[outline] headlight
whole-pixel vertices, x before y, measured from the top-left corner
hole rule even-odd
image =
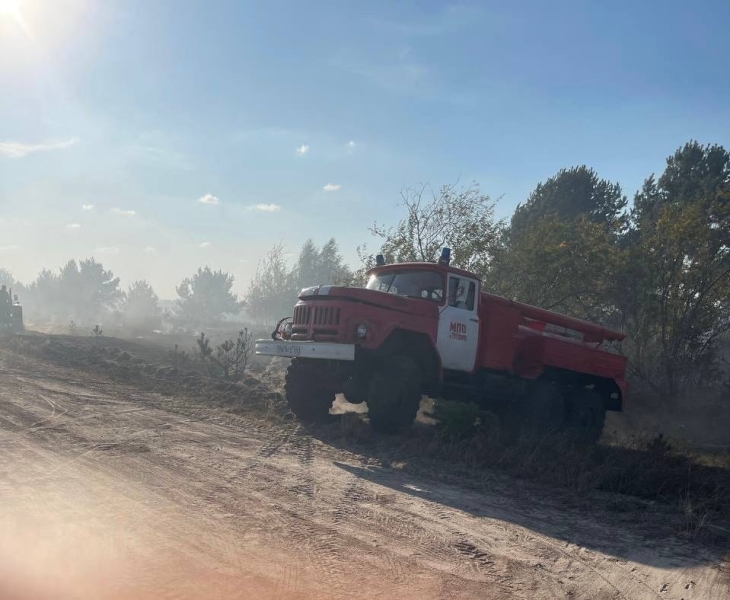
[[[287,322],[284,327],[283,336],[287,339],[291,339],[292,333],[292,322]]]
[[[367,334],[367,326],[364,324],[359,324],[356,331],[357,337],[361,338],[365,338]]]

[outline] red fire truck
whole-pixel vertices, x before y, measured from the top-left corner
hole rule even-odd
[[[291,358],[285,387],[288,404],[298,418],[309,421],[327,418],[336,393],[343,393],[350,403],[367,402],[371,427],[393,433],[412,424],[423,394],[436,398],[473,401],[510,422],[542,431],[570,427],[591,440],[599,438],[607,410],[621,411],[626,391],[626,358],[607,345],[624,339],[624,335],[595,324],[518,302],[483,291],[479,276],[449,265],[450,250],[445,248],[438,263],[386,264],[380,255],[365,288],[323,285],[302,289],[292,317],[281,320],[270,340],[257,340],[256,354]]]

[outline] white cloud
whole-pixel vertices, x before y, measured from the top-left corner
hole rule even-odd
[[[76,230],[81,228],[81,224],[77,223],[70,223],[66,225],[66,228],[70,230]]]
[[[85,211],[90,211],[94,209],[94,205],[90,204],[84,204],[80,207]]]
[[[13,244],[11,245],[0,246],[0,254],[9,253],[15,252],[16,251],[20,249],[18,245]]]
[[[136,215],[136,211],[132,210],[128,210],[117,208],[116,207],[111,209],[111,213],[124,216],[134,216]]]
[[[326,192],[334,192],[340,190],[341,186],[340,184],[336,184],[328,183],[322,189]]]
[[[144,252],[148,254],[151,254],[156,252],[156,248],[152,246],[148,246],[144,248]]]
[[[296,149],[297,154],[301,155],[301,156],[305,155],[309,152],[310,148],[310,146],[306,144],[302,144],[301,146]]]
[[[277,204],[271,203],[267,204],[261,203],[249,208],[251,210],[255,210],[265,212],[278,212],[281,210],[281,206]]]
[[[356,145],[355,141],[351,140],[347,143],[348,148],[352,149],[355,148]]]
[[[36,144],[32,144],[17,142],[0,142],[0,155],[10,158],[23,158],[32,154],[40,152],[46,152],[65,149],[75,145],[80,139],[76,137],[65,140],[54,142],[44,142]]]
[[[94,252],[98,254],[111,255],[115,255],[119,254],[120,250],[119,248],[115,247],[99,247],[94,250]]]
[[[218,205],[220,202],[219,198],[209,193],[198,199],[199,203],[214,205]]]
[[[211,246],[212,244],[211,242],[207,241],[203,242],[198,246],[201,248],[207,248]]]

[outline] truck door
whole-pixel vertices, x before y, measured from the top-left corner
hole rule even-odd
[[[437,336],[437,346],[441,359],[443,368],[470,372],[474,369],[478,344],[479,328],[479,321],[477,312],[478,284],[476,280],[453,274],[449,274],[448,279],[446,304],[441,310],[439,320]]]

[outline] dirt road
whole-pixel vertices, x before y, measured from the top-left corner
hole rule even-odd
[[[728,569],[713,553],[677,536],[660,513],[628,514],[582,503],[566,506],[568,495],[496,477],[486,493],[423,476],[327,445],[293,422],[280,425],[238,417],[188,401],[157,395],[82,372],[58,368],[0,351],[0,598],[526,598],[616,598],[717,599],[730,597]]]

